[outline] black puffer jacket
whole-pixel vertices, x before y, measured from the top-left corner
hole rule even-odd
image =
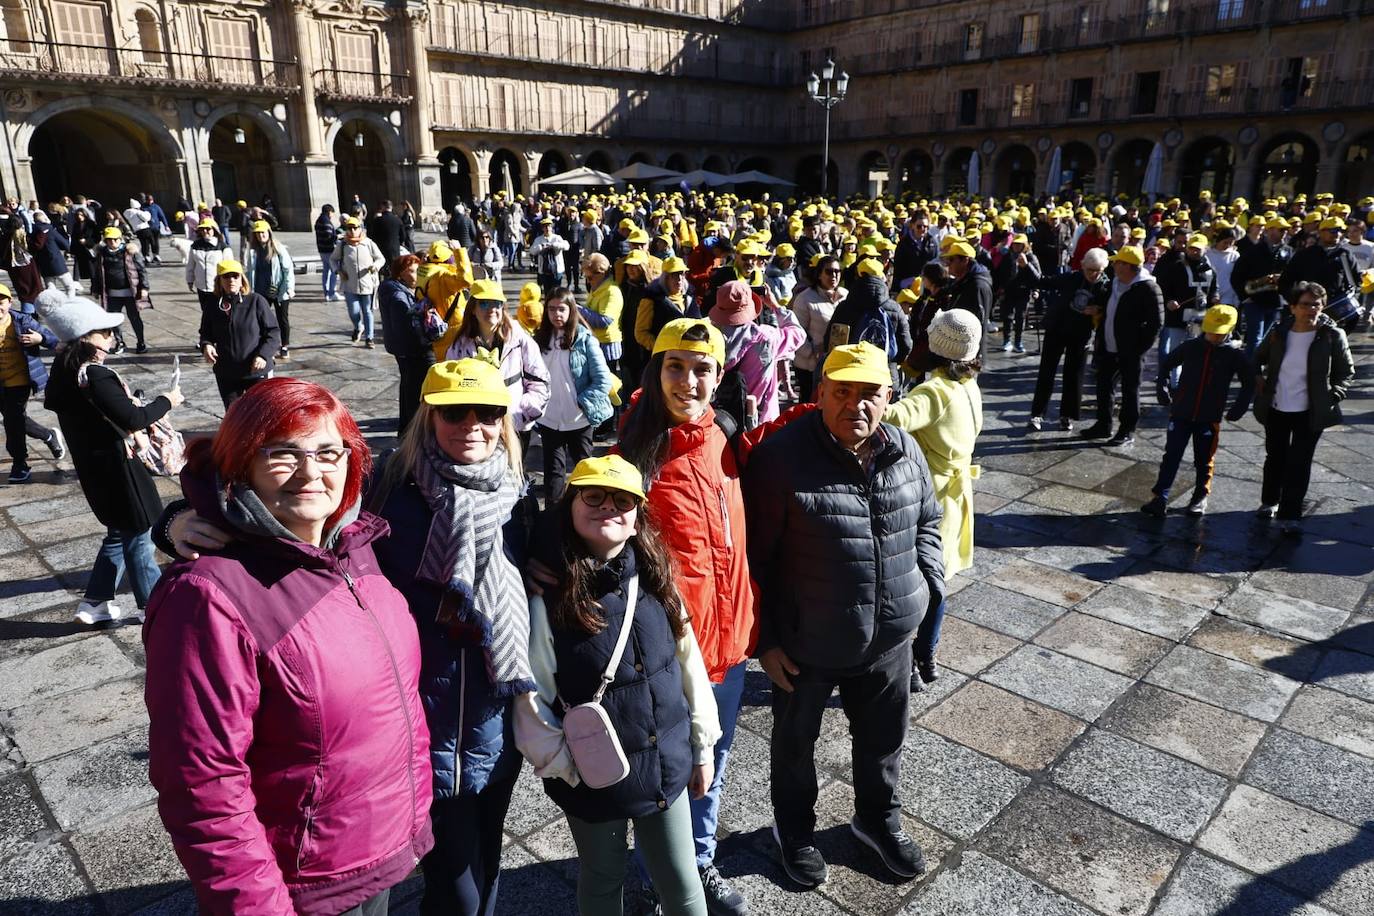
[[[837,326],[847,328],[847,343],[869,342],[886,351],[895,386],[901,386],[904,381],[899,368],[911,350],[912,340],[909,320],[889,294],[887,284],[879,277],[863,276],[858,278],[849,289],[847,297],[836,306],[826,336],[826,349],[844,342],[845,334],[835,337]]]
[[[1339,404],[1346,396],[1355,376],[1350,348],[1346,335],[1328,315],[1318,315],[1314,339],[1308,352],[1307,379],[1310,428],[1317,432],[1341,423],[1343,418]],[[1255,357],[1255,367],[1263,379],[1254,403],[1254,413],[1261,423],[1267,422],[1292,327],[1291,322],[1284,322],[1271,329],[1260,345]]]
[[[1217,281],[1215,272],[1206,260],[1191,261],[1185,256],[1171,260],[1156,272],[1157,281],[1166,304],[1163,314],[1163,327],[1186,328],[1184,310],[1202,311],[1218,301]],[[1180,307],[1172,310],[1166,305],[1170,301],[1178,302]]]
[[[751,571],[761,591],[759,654],[779,646],[799,665],[830,669],[860,669],[913,635],[926,613],[944,600],[945,591],[940,526],[942,515],[923,453],[907,433],[883,423],[871,475],[831,435],[817,410],[780,429],[753,450],[744,477]]]

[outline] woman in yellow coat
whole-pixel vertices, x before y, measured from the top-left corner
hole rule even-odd
[[[981,394],[975,378],[982,367],[978,356],[982,330],[978,317],[965,309],[939,311],[928,327],[931,369],[925,381],[887,409],[883,419],[913,434],[926,457],[943,511],[941,527],[946,578],[972,566],[974,521],[972,481],[978,477],[981,469],[970,460],[983,424]],[[915,640],[912,686],[915,691],[937,678],[935,655],[945,608],[942,604],[924,618]]]

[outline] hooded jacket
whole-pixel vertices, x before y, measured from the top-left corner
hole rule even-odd
[[[869,474],[829,433],[820,411],[815,411],[775,432],[752,450],[745,475],[748,498],[751,565],[759,579],[761,596],[759,654],[780,647],[798,665],[827,669],[855,669],[867,664],[914,635],[925,614],[945,599],[941,529],[942,514],[925,458],[909,434],[883,423]]]
[[[192,242],[186,258],[185,273],[186,283],[198,293],[214,293],[217,278],[216,271],[220,261],[231,256],[229,249],[217,235],[214,240],[198,238]]]
[[[499,366],[510,394],[513,418],[517,431],[526,432],[545,412],[549,397],[549,374],[537,345],[529,334],[513,320],[508,320],[500,348]],[[448,351],[445,359],[463,359],[478,356],[479,343],[471,337],[456,337]]]
[[[144,697],[149,710],[150,774],[163,822],[206,914],[268,913],[337,914],[400,882],[433,845],[428,813],[431,799],[428,731],[417,690],[421,650],[405,600],[381,573],[371,544],[388,533],[387,523],[367,513],[344,526],[328,547],[317,548],[288,536],[255,499],[210,501],[203,486],[192,498],[198,513],[240,533],[240,539],[216,554],[174,564],[154,588],[142,633],[149,663]]]
[[[889,295],[886,283],[879,277],[862,276],[857,278],[845,299],[836,306],[827,332],[825,352],[840,344],[867,341],[885,350],[892,373],[894,385],[901,385],[900,366],[910,352],[912,343],[909,320],[900,307]],[[842,325],[848,328],[847,340],[834,339],[837,327]]]
[[[48,372],[41,357],[40,348],[55,349],[59,343],[56,336],[47,328],[38,322],[33,305],[28,303],[17,303],[8,309],[16,338],[21,338],[25,334],[31,331],[39,333],[43,342],[32,346],[22,345],[30,386],[31,393],[36,394],[43,391],[48,381]]]
[[[1157,386],[1163,387],[1170,372],[1177,366],[1182,366],[1177,389],[1172,398],[1171,417],[1196,422],[1219,423],[1224,414],[1232,421],[1238,420],[1248,408],[1254,388],[1254,373],[1249,360],[1242,349],[1232,341],[1213,345],[1202,336],[1182,342],[1160,362]],[[1230,414],[1225,413],[1233,377],[1240,379],[1240,390]]]
[[[65,254],[70,248],[70,241],[62,228],[55,224],[44,222],[35,222],[34,230],[29,239],[30,248],[42,276],[46,278],[60,276],[69,272]]]
[[[1311,429],[1317,432],[1343,422],[1339,404],[1346,396],[1354,377],[1353,361],[1346,335],[1328,315],[1320,314],[1316,323],[1315,337],[1309,349],[1307,378]],[[1286,322],[1274,327],[1260,344],[1255,357],[1255,365],[1263,381],[1254,403],[1255,416],[1262,424],[1267,421],[1292,325]]]

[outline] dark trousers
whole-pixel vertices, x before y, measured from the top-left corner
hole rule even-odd
[[[1139,390],[1143,357],[1138,355],[1111,353],[1104,350],[1098,354],[1095,362],[1097,398],[1097,424],[1110,428],[1114,403],[1114,390],[1119,379],[1121,389],[1120,432],[1133,432],[1138,424],[1140,411]]]
[[[236,400],[255,384],[263,380],[263,377],[233,378],[226,378],[216,374],[215,381],[224,406],[226,409]]]
[[[282,349],[290,346],[289,300],[283,301],[275,299],[270,299],[280,331]]]
[[[1204,496],[1210,493],[1214,470],[1214,460],[1219,442],[1220,423],[1171,418],[1167,428],[1165,449],[1158,476],[1153,492],[1167,500],[1188,443],[1192,443],[1196,475],[1194,496]]]
[[[131,327],[135,334],[137,344],[141,346],[144,342],[144,324],[135,297],[105,296],[105,307],[107,312],[114,313],[124,312],[127,316]],[[119,328],[115,328],[116,339],[122,342],[123,338]]]
[[[1261,502],[1266,505],[1278,505],[1277,517],[1281,520],[1297,520],[1301,518],[1305,496],[1310,482],[1312,460],[1322,431],[1311,429],[1310,411],[1286,412],[1270,408],[1265,424],[1265,443],[1266,455],[1263,469]]]
[[[798,397],[798,403],[809,403],[813,401],[815,386],[815,373],[811,370],[800,369],[794,366],[793,369]]]
[[[563,284],[563,274],[541,274],[537,276],[538,283],[542,293],[545,299],[557,288]]]
[[[29,469],[26,436],[46,442],[51,439],[53,432],[26,415],[26,408],[31,392],[30,388],[26,385],[0,388],[0,413],[3,417],[3,426],[6,442],[6,448],[16,470]]]
[[[1043,340],[1037,381],[1031,409],[1031,416],[1044,417],[1053,391],[1055,378],[1061,359],[1063,363],[1063,386],[1061,396],[1060,416],[1077,421],[1080,416],[1086,341],[1080,337],[1067,335],[1056,329],[1051,328],[1046,330]]]
[[[387,916],[389,909],[389,902],[390,890],[389,888],[377,894],[360,904],[344,912],[339,916]]]
[[[1001,304],[1001,331],[1004,343],[1010,339],[1016,346],[1020,346],[1022,342],[1028,303],[1025,299],[1018,299],[1014,301],[1004,298]]]
[[[912,641],[905,640],[864,668],[843,671],[802,667],[800,674],[792,676],[793,692],[772,688],[773,723],[770,754],[771,796],[777,828],[788,844],[810,845],[815,827],[815,806],[818,792],[814,753],[828,699],[837,687],[850,728],[856,815],[871,829],[900,829],[900,803],[897,796],[901,752],[908,725]]]
[[[420,402],[422,385],[429,368],[435,362],[432,351],[427,348],[426,353],[420,356],[395,356],[399,374],[398,397],[398,437],[402,435],[417,411]]]
[[[159,248],[160,242],[159,233],[154,227],[136,232],[136,236],[143,247],[146,259],[159,258]]]
[[[434,801],[430,812],[436,846],[420,861],[426,885],[420,905],[421,916],[493,916],[496,910],[503,828],[519,768],[513,767],[510,775],[488,785],[479,793],[464,793]]]
[[[567,477],[573,467],[581,460],[591,456],[593,448],[593,428],[589,426],[569,431],[560,431],[539,424],[538,429],[541,439],[546,503],[551,504],[561,498]]]
[[[928,610],[919,627],[913,646],[914,661],[930,663],[934,661],[940,637],[946,610],[946,601],[941,601],[935,608]]]

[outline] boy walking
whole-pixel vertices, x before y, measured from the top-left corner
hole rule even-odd
[[[1169,494],[1188,443],[1192,442],[1196,476],[1194,492],[1186,510],[1189,515],[1199,516],[1205,513],[1213,475],[1215,453],[1218,447],[1221,417],[1226,406],[1232,379],[1240,377],[1240,392],[1225,419],[1236,422],[1246,413],[1253,393],[1253,370],[1240,345],[1226,342],[1238,319],[1237,309],[1228,305],[1214,305],[1206,311],[1202,322],[1203,335],[1183,342],[1160,361],[1157,385],[1159,403],[1172,406],[1164,453],[1152,500],[1142,506],[1141,512],[1161,518],[1166,514]],[[1172,396],[1166,381],[1174,367],[1181,367],[1180,382]]]

